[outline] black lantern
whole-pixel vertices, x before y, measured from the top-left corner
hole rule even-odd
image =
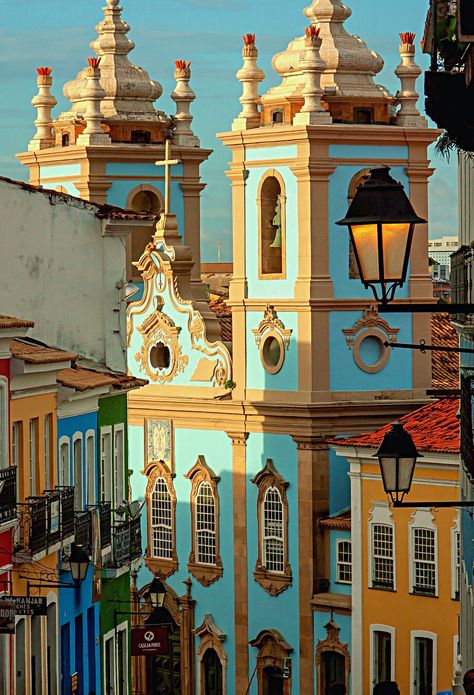
[[[425,220],[417,216],[402,186],[389,175],[390,166],[371,169],[369,178],[358,188],[345,218],[337,222],[338,225],[348,225],[351,239],[361,280],[366,288],[371,288],[377,301],[385,304],[392,300],[397,287],[402,287],[406,278],[415,224],[425,223]],[[376,288],[380,287],[380,297]]]
[[[83,546],[74,544],[71,547],[71,551],[69,560],[71,575],[76,585],[80,584],[85,579],[90,562],[89,555]]]
[[[395,422],[392,426],[390,431],[386,433],[375,456],[378,458],[385,492],[389,495],[393,503],[400,503],[405,495],[410,491],[417,458],[422,457],[418,452],[411,436],[404,428],[402,422]]]
[[[151,583],[148,591],[148,595],[153,609],[161,608],[164,604],[166,589],[164,585],[159,578],[155,577]]]

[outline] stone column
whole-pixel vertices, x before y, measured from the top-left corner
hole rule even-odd
[[[314,693],[314,616],[312,604],[313,595],[319,591],[320,580],[327,576],[327,562],[323,540],[318,521],[329,513],[329,446],[323,437],[314,435],[293,435],[298,449],[298,516],[299,592],[300,671],[300,693]]]
[[[87,109],[84,115],[87,124],[85,129],[82,134],[77,137],[77,145],[107,145],[111,144],[111,137],[103,131],[101,123],[104,117],[101,111],[101,101],[105,96],[105,92],[100,84],[100,58],[89,57],[88,62],[89,67],[87,72],[88,78],[83,95],[83,99],[87,102]]]
[[[255,34],[245,34],[243,38],[244,45],[242,54],[244,63],[243,67],[237,72],[236,76],[243,86],[243,93],[240,99],[242,106],[242,110],[238,117],[233,121],[232,130],[244,130],[259,127],[260,123],[260,113],[258,109],[259,100],[258,89],[258,85],[265,77],[265,73],[257,66],[258,52],[255,42]]]
[[[181,636],[181,673],[182,677],[181,688],[182,695],[195,695],[195,660],[194,637],[194,622],[195,600],[192,599],[191,592],[192,580],[189,578],[184,581],[186,588],[186,593],[178,599],[182,613]]]
[[[408,32],[400,34],[401,43],[400,48],[401,64],[396,68],[395,73],[401,82],[401,89],[397,92],[396,97],[400,107],[396,117],[396,125],[406,127],[427,127],[427,120],[422,116],[417,108],[417,103],[419,96],[416,90],[416,82],[421,73],[421,69],[415,62],[415,46],[414,44],[415,34]]]
[[[246,493],[246,444],[248,433],[228,433],[232,441],[233,512],[234,542],[234,624],[235,646],[235,665],[234,692],[244,694],[247,690],[249,679],[248,628],[248,573],[247,550],[247,516]]]
[[[178,60],[175,63],[176,68],[174,75],[177,84],[174,90],[171,94],[171,98],[175,101],[177,111],[175,117],[176,125],[173,138],[174,145],[182,146],[199,146],[200,143],[198,138],[193,132],[191,128],[193,117],[190,112],[190,105],[196,99],[196,95],[189,84],[191,76],[190,61]]]
[[[321,87],[321,75],[325,65],[321,59],[319,52],[321,45],[321,40],[319,37],[319,30],[313,24],[306,28],[305,49],[305,56],[303,64],[303,69],[305,76],[305,86],[303,92],[304,104],[300,112],[296,114],[293,120],[294,125],[307,125],[332,124],[332,118],[329,112],[325,110],[321,102],[323,91]]]
[[[35,135],[28,145],[28,151],[36,151],[55,146],[55,140],[52,128],[52,118],[51,114],[52,110],[57,103],[55,97],[51,94],[52,78],[51,74],[53,69],[50,67],[37,67],[37,83],[39,90],[37,95],[33,98],[31,103],[37,110],[37,117],[35,124],[37,130]]]

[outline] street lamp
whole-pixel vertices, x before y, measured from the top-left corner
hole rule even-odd
[[[86,550],[80,545],[72,544],[69,560],[71,576],[77,587],[84,579],[85,579],[90,562],[89,556]]]
[[[401,422],[394,422],[390,431],[386,433],[378,450],[374,456],[378,458],[385,492],[389,495],[394,504],[402,501],[405,495],[410,491],[416,464],[417,458],[422,456],[418,452],[411,436],[405,429]]]
[[[417,216],[402,186],[389,175],[390,166],[371,169],[368,179],[358,189],[345,217],[336,224],[348,226],[361,280],[366,288],[371,288],[377,301],[386,304],[393,299],[397,287],[401,287],[405,284],[415,224],[426,223],[424,219]]]
[[[154,578],[150,585],[148,592],[149,599],[153,609],[162,608],[165,600],[166,589],[164,585],[159,578],[155,577]]]

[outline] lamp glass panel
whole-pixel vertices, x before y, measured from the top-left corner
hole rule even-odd
[[[88,563],[86,562],[74,562],[73,560],[70,564],[71,575],[74,581],[83,581],[87,575]]]
[[[410,223],[387,224],[383,223],[382,228],[384,263],[384,274],[386,279],[393,280],[401,280],[402,278],[410,229]]]
[[[382,476],[384,488],[387,493],[396,491],[396,457],[380,457],[379,460]]]
[[[409,492],[411,485],[413,477],[416,462],[416,458],[412,457],[407,458],[399,458],[399,471],[398,490],[402,492]]]
[[[380,282],[381,278],[380,279],[378,252],[378,245],[377,224],[363,224],[359,225],[351,225],[351,230],[353,239],[353,243],[358,257],[361,268],[362,280],[366,282]]]

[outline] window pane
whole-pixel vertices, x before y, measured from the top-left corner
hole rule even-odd
[[[435,551],[435,533],[433,529],[415,528],[413,530],[414,578],[414,591],[419,591],[425,593],[434,594],[436,589],[436,574]]]
[[[74,483],[74,506],[76,511],[82,510],[83,502],[83,480],[82,457],[82,439],[76,439],[73,444]]]
[[[350,541],[339,541],[337,547],[337,582],[351,583],[352,579],[352,549]]]
[[[47,414],[44,419],[44,439],[45,483],[45,489],[51,489],[52,485],[51,456],[51,452],[52,434],[51,430],[52,426],[52,418],[51,414]]]
[[[95,440],[94,435],[88,435],[86,442],[86,457],[87,479],[87,505],[93,505],[96,503],[95,488],[96,483],[95,476]]]
[[[117,507],[125,500],[124,487],[124,455],[123,457],[124,449],[123,443],[124,437],[124,433],[123,429],[117,429],[114,433],[114,481],[115,507]]]
[[[268,570],[281,573],[284,572],[284,548],[283,525],[283,517],[284,511],[280,493],[278,489],[274,487],[270,487],[266,492],[263,504],[263,564]]]
[[[393,527],[381,524],[374,524],[372,527],[372,551],[373,555],[372,562],[372,581],[374,586],[381,588],[394,588],[394,582],[393,543]]]
[[[173,545],[172,530],[172,499],[165,480],[160,477],[156,482],[151,501],[151,522],[153,534],[153,556],[161,558],[168,559],[172,558]]]
[[[215,501],[211,486],[208,482],[203,482],[199,487],[196,499],[196,532],[197,562],[204,564],[215,564],[216,560],[216,532],[215,509]]]

